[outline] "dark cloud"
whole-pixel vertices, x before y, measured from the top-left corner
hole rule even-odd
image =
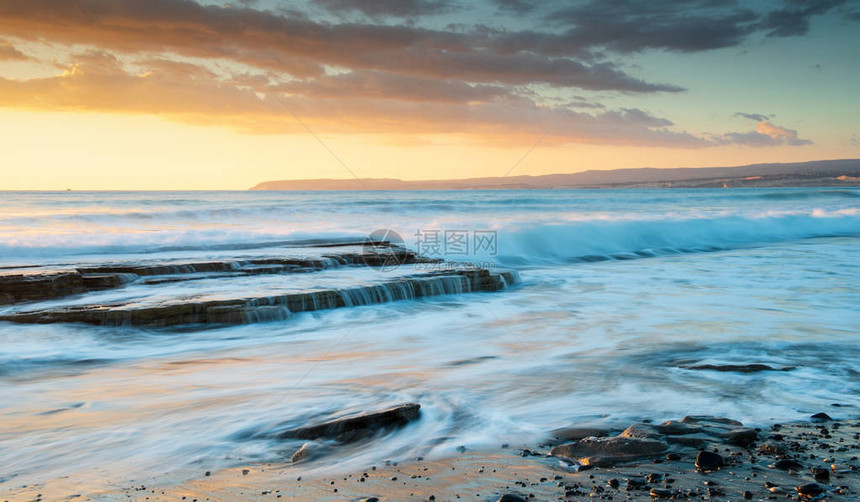
[[[499,11],[521,15],[529,14],[535,10],[537,6],[535,2],[527,0],[492,0],[492,2]]]
[[[825,13],[832,9],[845,3],[845,0],[785,0],[787,7],[775,10],[767,14],[761,24],[761,29],[765,30],[768,37],[784,37],[804,35],[809,31],[811,17]]]
[[[540,84],[596,90],[613,90],[629,92],[676,92],[683,89],[673,85],[645,82],[629,75],[610,62],[588,63],[569,57],[559,43],[551,43],[552,35],[524,31],[511,34],[489,30],[468,32],[443,31],[417,27],[348,23],[335,25],[245,8],[202,6],[190,0],[9,0],[0,4],[0,31],[24,39],[89,45],[124,53],[170,52],[190,57],[225,59],[273,71],[285,72],[296,78],[311,78],[323,75],[325,66],[362,70],[378,70],[426,78],[457,79],[475,83]]]
[[[653,49],[693,52],[737,46],[745,41],[751,34],[764,31],[770,37],[797,36],[807,34],[812,17],[821,15],[842,4],[846,0],[783,0],[781,8],[770,10],[756,10],[761,4],[732,1],[693,0],[593,0],[586,3],[568,5],[547,15],[546,21],[568,28],[567,40],[570,45],[581,47],[599,46],[621,53],[627,53]]]
[[[315,3],[333,13],[341,13],[347,11],[358,11],[371,18],[396,17],[406,18],[455,12],[461,8],[450,0],[315,0]]]
[[[770,120],[771,117],[767,115],[752,113],[737,112],[733,116],[745,118],[757,121],[757,122],[766,121]]]

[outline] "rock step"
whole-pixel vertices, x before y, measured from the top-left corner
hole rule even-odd
[[[61,272],[0,275],[0,305],[55,298],[118,287],[146,276],[166,276],[184,274],[217,273],[235,273],[248,275],[313,272],[343,266],[358,266],[381,267],[400,264],[429,263],[439,261],[420,256],[405,248],[380,246],[364,249],[360,252],[347,252],[335,254],[325,254],[315,258],[275,257],[234,260],[174,263],[110,264],[80,267]],[[160,281],[153,279],[152,284],[171,281],[166,278]],[[175,280],[189,280],[185,278]]]
[[[0,321],[34,324],[66,322],[113,326],[129,325],[138,326],[172,326],[186,324],[240,324],[287,319],[292,313],[347,307],[369,305],[438,295],[497,291],[519,280],[514,272],[492,273],[485,269],[443,271],[406,277],[374,285],[261,297],[214,300],[171,302],[148,307],[136,307],[123,304],[105,305],[86,305],[21,312],[0,316]]]

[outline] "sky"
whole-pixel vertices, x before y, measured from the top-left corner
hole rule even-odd
[[[245,189],[268,179],[361,178],[435,179],[576,172],[592,169],[720,166],[860,157],[860,2],[853,0],[578,0],[529,2],[524,0],[0,0],[0,190],[119,190]]]

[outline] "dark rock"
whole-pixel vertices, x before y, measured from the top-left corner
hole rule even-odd
[[[619,484],[619,480],[615,478],[612,478],[608,480],[608,485],[613,488],[618,488],[620,483]]]
[[[681,459],[681,457],[679,454],[675,453],[667,453],[666,455],[666,459],[672,461],[676,461]]]
[[[420,405],[416,403],[408,403],[377,412],[364,414],[335,420],[312,426],[293,429],[282,432],[277,435],[277,439],[302,439],[337,438],[343,441],[350,441],[359,439],[381,428],[397,427],[402,426],[419,417],[420,413]]]
[[[743,497],[748,500],[753,498],[753,496],[752,492],[748,491],[744,491],[746,492],[743,492]]]
[[[663,454],[668,447],[667,443],[653,439],[634,438],[619,436],[608,438],[599,438],[589,437],[575,443],[571,443],[555,447],[551,451],[551,456],[572,460],[584,465],[599,466],[612,465],[616,463],[650,457]]]
[[[686,366],[679,366],[684,369],[695,370],[707,370],[725,372],[730,372],[749,373],[767,371],[789,371],[794,369],[794,367],[787,367],[775,368],[767,365],[761,364],[729,365],[714,365],[704,364],[706,365]]]
[[[553,430],[552,433],[553,437],[565,441],[577,441],[589,437],[605,437],[608,433],[607,429],[583,427],[569,427]]]
[[[504,494],[498,499],[498,502],[526,502],[527,499],[518,494],[512,493]]]
[[[829,482],[830,478],[830,470],[825,468],[817,467],[812,467],[811,471],[816,481],[825,482]]]
[[[695,462],[696,469],[703,472],[713,471],[721,468],[724,464],[723,457],[719,454],[707,451],[700,451],[697,455]]]
[[[718,435],[729,443],[735,445],[744,447],[755,441],[757,437],[757,432],[755,429],[744,427],[739,427],[723,433],[719,433]]]
[[[668,489],[652,488],[650,491],[650,496],[657,498],[671,498],[673,495],[673,491]]]
[[[825,491],[824,487],[816,483],[811,483],[802,485],[796,487],[796,491],[801,495],[809,497],[814,497],[821,494]]]
[[[744,425],[741,422],[727,418],[711,416],[686,416],[680,420],[680,422],[694,424],[714,424],[736,426],[740,427]]]
[[[783,455],[785,452],[781,446],[771,443],[766,443],[759,446],[758,451],[759,454],[776,456]]]
[[[792,459],[780,459],[775,462],[771,467],[782,470],[798,470],[803,469],[803,465],[797,461]]]
[[[821,422],[826,421],[832,421],[832,418],[827,414],[822,412],[812,415],[811,418],[812,420]]]

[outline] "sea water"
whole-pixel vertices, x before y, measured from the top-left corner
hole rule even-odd
[[[0,267],[64,267],[100,263],[230,259],[275,255],[307,241],[360,241],[371,235],[400,236],[403,245],[444,262],[518,271],[522,281],[499,292],[462,294],[297,314],[280,321],[178,328],[106,327],[71,324],[24,325],[0,322],[0,488],[58,481],[109,488],[180,481],[225,467],[287,460],[300,443],[272,439],[277,431],[407,402],[421,403],[422,418],[406,427],[338,450],[337,454],[294,468],[298,472],[342,472],[384,462],[456,454],[457,448],[494,449],[504,443],[533,446],[556,428],[573,425],[624,427],[631,421],[676,419],[688,414],[724,415],[752,425],[803,418],[817,412],[857,415],[860,379],[860,189],[738,189],[364,192],[0,192]],[[165,294],[185,298],[206,294],[252,293],[286,285],[299,291],[332,281],[343,287],[428,271],[415,264],[395,269],[349,269],[301,276],[277,275],[246,277],[235,282],[192,281],[163,286]],[[74,303],[128,301],[130,289],[118,288],[67,300]],[[762,364],[774,370],[747,373],[689,369],[696,366]]]

